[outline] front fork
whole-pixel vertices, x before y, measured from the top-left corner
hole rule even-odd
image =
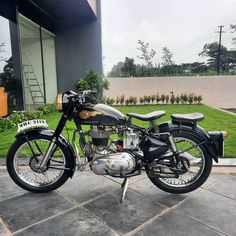
[[[46,152],[45,154],[38,164],[38,165],[41,170],[45,170],[46,169],[46,165],[48,162],[54,149],[56,148],[56,143],[61,133],[65,126],[66,122],[68,118],[69,117],[65,114],[63,114],[60,120],[54,133],[52,137],[52,140],[48,147]]]

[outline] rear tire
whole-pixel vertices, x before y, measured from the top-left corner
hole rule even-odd
[[[203,161],[204,165],[201,170],[201,172],[198,178],[194,181],[185,186],[175,186],[172,184],[168,184],[168,181],[163,178],[155,177],[152,176],[152,171],[150,167],[146,167],[146,171],[149,178],[154,185],[164,191],[171,193],[178,194],[182,194],[187,193],[193,191],[198,188],[206,181],[209,176],[211,172],[212,166],[212,159],[209,155],[206,149],[203,145],[199,145],[201,146],[198,146],[199,150],[202,154]],[[199,139],[192,135],[188,133],[184,133],[182,132],[180,133],[173,133],[173,137],[177,140],[177,139],[188,140],[193,143],[198,144],[201,142]],[[178,179],[176,178],[172,178],[176,180]]]
[[[8,152],[7,157],[6,163],[8,172],[13,181],[19,186],[25,190],[37,193],[49,192],[58,188],[66,182],[69,177],[69,171],[63,169],[60,174],[58,170],[54,171],[54,173],[48,169],[43,173],[38,173],[32,169],[30,165],[30,161],[32,158],[33,154],[28,151],[27,148],[30,150],[25,136],[22,138],[18,139],[13,143]],[[51,155],[59,155],[54,157],[55,159],[55,163],[62,163],[65,168],[69,168],[70,160],[67,159],[71,157],[68,151],[62,144],[58,142],[56,147],[58,151],[55,152]],[[42,134],[33,135],[27,136],[32,146],[36,140],[36,142],[42,141],[43,142],[50,143],[51,137]],[[52,176],[56,173],[59,173],[51,183],[49,181],[49,175]],[[40,148],[45,150],[46,145],[44,146]],[[44,183],[43,181],[45,178],[45,182],[48,180],[49,183]],[[63,159],[59,156],[60,152]],[[30,176],[33,178],[30,181]],[[27,173],[25,170],[28,170],[28,175]],[[19,173],[21,169],[22,173]],[[43,183],[39,183],[40,180]],[[35,180],[33,179],[35,175]],[[37,179],[36,175],[38,177],[38,181]],[[24,151],[24,147],[26,151]]]

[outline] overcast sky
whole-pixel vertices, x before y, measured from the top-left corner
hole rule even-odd
[[[103,44],[104,68],[107,73],[113,65],[119,61],[124,61],[125,56],[132,57],[138,62],[138,52],[137,48],[139,39],[150,43],[151,48],[155,49],[158,52],[154,59],[155,64],[161,62],[161,48],[166,45],[174,54],[174,62],[179,63],[193,61],[203,61],[203,59],[198,57],[198,54],[201,50],[204,44],[208,42],[218,41],[219,34],[215,33],[218,25],[225,25],[224,30],[228,32],[222,35],[222,43],[230,49],[233,48],[232,41],[232,33],[229,32],[229,23],[236,23],[236,0],[222,0],[220,1],[212,0],[137,0],[102,0],[102,22]]]
[[[102,4],[102,26],[103,44],[104,68],[106,73],[110,70],[112,66],[119,61],[123,61],[126,56],[134,58],[138,62],[137,54],[138,56],[137,43],[139,39],[150,43],[151,48],[155,49],[158,52],[154,59],[154,63],[161,63],[161,48],[166,45],[174,54],[174,61],[177,63],[196,61],[202,61],[203,59],[197,56],[205,43],[210,42],[217,41],[219,36],[216,32],[218,25],[225,25],[224,29],[227,33],[222,34],[222,43],[230,49],[234,47],[231,42],[233,36],[229,29],[229,23],[236,23],[236,0],[222,0],[218,1],[214,0],[101,0]],[[5,52],[1,55],[8,58],[11,54],[9,30],[8,21],[0,16],[0,42],[6,42]],[[0,72],[2,69],[3,65],[0,61]]]

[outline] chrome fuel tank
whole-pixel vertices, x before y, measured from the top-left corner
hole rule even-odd
[[[94,125],[114,126],[117,125],[124,125],[126,120],[124,115],[121,112],[114,108],[110,106],[103,104],[96,104],[96,105],[88,107],[83,107],[83,109],[79,111],[78,110],[78,114],[77,118],[79,122],[83,124]]]

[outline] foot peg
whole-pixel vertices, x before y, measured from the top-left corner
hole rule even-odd
[[[122,189],[123,187],[122,195],[120,201],[123,202],[123,201],[125,197],[125,196],[128,186],[129,179],[127,178],[125,178],[125,179],[121,185]]]

